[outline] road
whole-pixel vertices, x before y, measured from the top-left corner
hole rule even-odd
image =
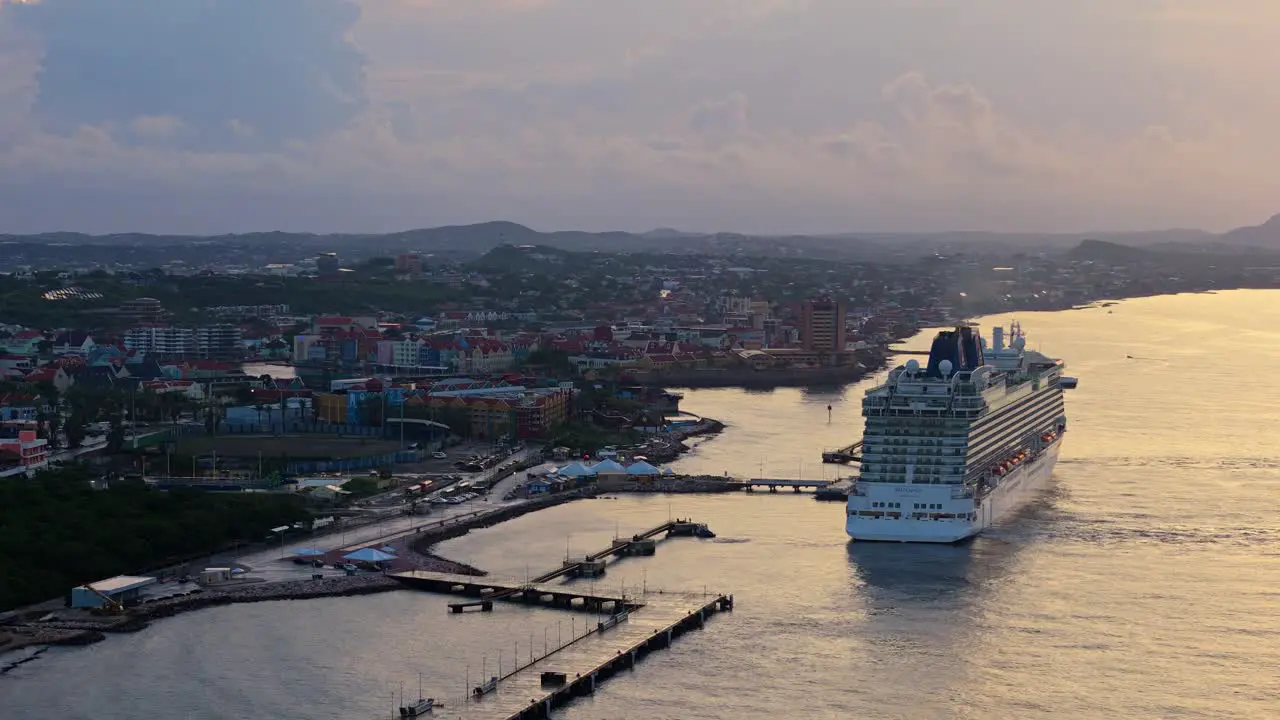
[[[456,505],[432,505],[430,514],[413,516],[401,514],[403,505],[388,506],[373,511],[387,518],[343,531],[332,532],[307,539],[295,537],[279,546],[236,557],[229,562],[253,569],[249,575],[273,581],[304,578],[316,573],[330,575],[342,572],[330,567],[319,569],[291,562],[291,551],[304,547],[317,549],[326,552],[339,549],[354,550],[370,546],[379,546],[418,533],[421,529],[435,526],[444,521],[473,515],[496,508],[520,504],[528,501],[521,499],[507,501],[502,499],[522,478],[523,473],[515,473],[494,484],[486,498],[479,498]],[[493,469],[477,473],[461,473],[465,480],[472,481],[491,478],[495,473]],[[511,456],[508,460],[524,460],[534,452],[526,449]]]

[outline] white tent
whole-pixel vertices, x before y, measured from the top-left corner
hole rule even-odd
[[[560,469],[559,474],[565,477],[575,478],[595,475],[596,471],[583,465],[581,462],[574,462]]]
[[[589,468],[596,474],[627,474],[627,469],[617,462],[611,459],[605,459]]]
[[[631,475],[655,476],[661,473],[659,469],[645,461],[638,461],[626,468],[626,472]]]

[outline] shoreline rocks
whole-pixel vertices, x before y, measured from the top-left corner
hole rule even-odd
[[[337,576],[314,579],[254,584],[226,590],[207,590],[200,594],[156,601],[129,611],[131,617],[144,622],[149,620],[168,617],[195,610],[229,604],[364,595],[398,590],[404,587],[392,578],[379,574],[365,574],[352,576]]]

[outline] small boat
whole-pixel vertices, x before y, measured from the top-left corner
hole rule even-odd
[[[1061,376],[1059,379],[1059,385],[1065,389],[1073,389],[1077,387],[1078,383],[1078,378],[1065,376]]]
[[[489,680],[473,688],[473,695],[478,698],[495,690],[498,683],[498,679],[496,676],[492,676]]]

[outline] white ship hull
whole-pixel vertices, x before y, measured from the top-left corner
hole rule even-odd
[[[846,528],[848,535],[858,541],[956,543],[977,534],[1011,514],[1048,486],[1064,436],[1060,435],[1035,458],[1022,464],[1002,478],[1001,483],[976,505],[971,499],[953,499],[953,485],[869,483],[860,486],[861,495],[850,497]],[[945,513],[971,515],[974,519],[913,519],[905,517],[916,503],[939,506]],[[895,502],[904,509],[902,518],[861,516],[856,512],[876,502]]]

